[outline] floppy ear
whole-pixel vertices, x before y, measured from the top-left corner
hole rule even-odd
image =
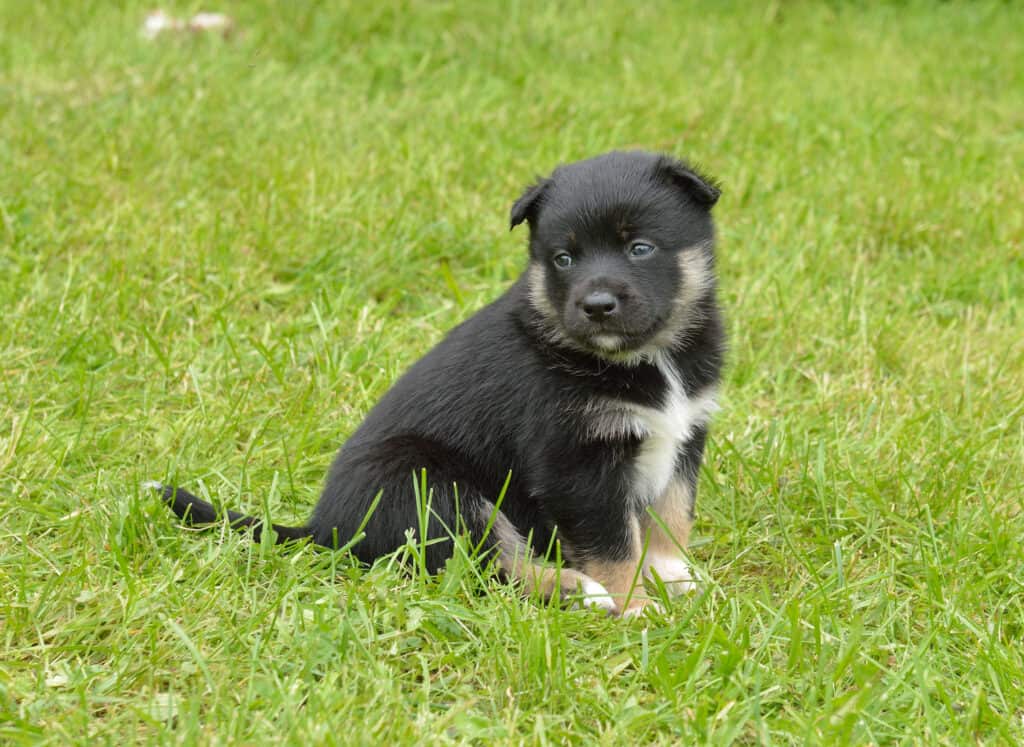
[[[543,195],[550,183],[550,179],[540,179],[534,184],[528,187],[512,206],[510,217],[510,231],[525,220],[533,222],[541,205]]]
[[[696,170],[683,162],[667,157],[663,157],[658,164],[658,171],[662,174],[673,184],[680,189],[692,200],[698,205],[709,210],[719,199],[721,192],[717,182],[712,178],[702,175]]]

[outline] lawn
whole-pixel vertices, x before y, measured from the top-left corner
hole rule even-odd
[[[239,26],[235,36],[141,37],[148,2],[0,2],[0,740],[9,743],[729,743],[1019,743],[1024,740],[1024,102],[1024,16],[1014,3],[411,3],[225,2]],[[255,544],[225,529],[186,531],[140,482],[171,479],[220,503],[297,524],[310,512],[332,454],[396,377],[459,321],[497,295],[525,266],[525,231],[508,232],[507,211],[525,183],[557,164],[621,147],[645,147],[692,158],[721,180],[719,270],[730,335],[729,368],[700,486],[692,559],[707,582],[661,615],[629,622],[524,600],[463,556],[438,577],[404,571],[399,556],[363,569],[342,554]],[[188,14],[199,7],[175,1],[165,9]]]

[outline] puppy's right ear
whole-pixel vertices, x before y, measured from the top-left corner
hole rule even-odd
[[[550,183],[550,179],[540,179],[534,184],[528,187],[516,201],[512,207],[510,215],[510,231],[524,221],[534,222],[538,211],[542,204],[544,194]]]

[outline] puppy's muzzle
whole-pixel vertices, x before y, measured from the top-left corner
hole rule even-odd
[[[601,322],[618,314],[620,305],[619,300],[614,294],[606,290],[598,290],[586,294],[578,304],[589,321],[596,322]]]
[[[572,309],[571,316],[575,317],[576,324],[582,324],[586,329],[605,328],[608,324],[616,328],[629,325],[629,318],[632,314],[631,300],[635,297],[629,285],[621,280],[613,278],[602,273],[593,275],[579,284],[572,295]]]

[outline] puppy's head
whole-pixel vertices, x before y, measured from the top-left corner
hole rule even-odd
[[[557,168],[550,176],[529,187],[510,211],[512,228],[526,220],[530,229],[529,299],[543,331],[555,342],[611,360],[626,362],[641,360],[660,349],[672,348],[699,319],[701,302],[713,291],[713,253],[714,229],[710,211],[720,195],[716,185],[683,163],[665,156],[642,152],[615,152]]]

